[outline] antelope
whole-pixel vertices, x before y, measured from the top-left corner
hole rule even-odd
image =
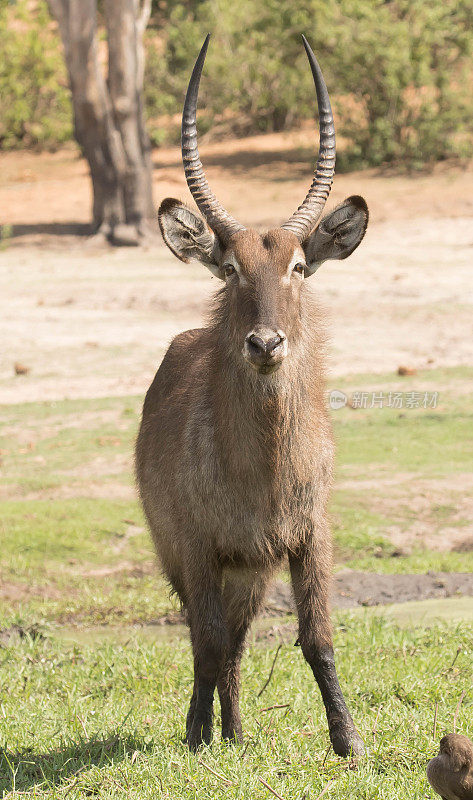
[[[187,184],[203,217],[177,199],[165,198],[159,209],[159,223],[165,243],[181,261],[198,260],[224,283],[214,298],[207,326],[175,336],[146,395],[136,449],[136,471],[141,500],[164,573],[186,611],[193,653],[194,683],[186,724],[186,742],[192,751],[211,740],[215,688],[220,698],[223,739],[242,742],[239,696],[240,663],[249,626],[262,604],[268,582],[287,557],[299,622],[298,642],[318,684],[325,707],[331,742],[338,755],[362,754],[364,747],[343,698],[335,667],[329,608],[332,547],[327,512],[334,453],[331,425],[324,398],[324,316],[306,283],[325,260],[347,258],[362,240],[368,223],[368,208],[362,197],[351,196],[318,223],[331,188],[335,165],[335,130],[329,95],[319,66],[306,38],[302,37],[314,80],[319,112],[320,144],[314,179],[303,203],[284,225],[262,234],[237,222],[221,205],[209,187],[198,152],[196,117],[199,86],[209,40],[207,36],[193,69],[184,103],[182,123],[182,157]]]

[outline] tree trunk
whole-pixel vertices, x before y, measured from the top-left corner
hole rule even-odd
[[[137,244],[146,232],[146,222],[153,216],[150,145],[145,129],[142,98],[144,63],[143,35],[150,15],[151,0],[105,0],[104,9],[108,38],[108,80],[104,77],[99,60],[97,29],[97,0],[49,0],[50,9],[58,22],[65,53],[73,104],[75,136],[89,164],[93,190],[93,223],[95,232],[100,232],[114,243]]]

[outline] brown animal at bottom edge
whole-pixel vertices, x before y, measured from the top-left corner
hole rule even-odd
[[[439,755],[432,759],[427,766],[427,778],[433,789],[445,800],[473,800],[473,742],[465,735],[453,733],[443,737],[440,742]]]

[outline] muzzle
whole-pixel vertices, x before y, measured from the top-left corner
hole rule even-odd
[[[288,351],[287,340],[285,334],[280,330],[276,331],[272,329],[262,327],[258,327],[251,331],[246,337],[243,352],[244,357],[260,374],[269,374],[277,370],[286,356]]]

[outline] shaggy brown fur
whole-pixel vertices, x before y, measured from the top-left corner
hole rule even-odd
[[[238,701],[240,661],[248,628],[261,605],[268,582],[286,555],[289,561],[299,620],[299,643],[319,685],[326,710],[332,743],[337,754],[362,753],[363,746],[344,701],[335,670],[328,603],[331,568],[331,540],[326,510],[332,476],[334,450],[330,423],[323,397],[324,330],[317,304],[300,273],[290,273],[295,251],[305,255],[295,235],[279,228],[262,236],[251,230],[236,232],[225,247],[198,227],[196,216],[193,251],[221,277],[230,258],[237,259],[239,273],[230,274],[217,296],[207,327],[180,334],[172,341],[146,397],[136,451],[136,468],[142,502],[165,574],[187,610],[194,656],[194,689],[187,720],[187,741],[192,750],[211,739],[213,690],[219,688],[223,738],[242,740]],[[242,355],[246,342],[251,331],[282,331],[287,341],[287,355],[278,361],[273,355],[267,359],[280,368],[267,375]],[[194,224],[191,210],[167,200],[162,227],[166,240],[172,236],[173,250],[180,256],[188,252]],[[360,216],[357,245],[365,233],[367,213]],[[340,229],[335,244],[340,253]]]
[[[441,739],[439,755],[427,764],[427,775],[429,782],[435,791],[445,800],[473,800],[473,743],[467,736],[459,734],[448,734]]]

